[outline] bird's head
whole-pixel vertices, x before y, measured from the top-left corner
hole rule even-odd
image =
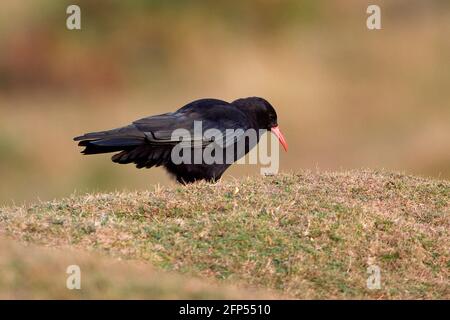
[[[258,97],[251,97],[247,98],[244,98],[233,101],[232,104],[236,106],[247,114],[253,121],[257,126],[258,129],[265,129],[270,131],[275,134],[286,151],[287,151],[288,147],[286,140],[284,136],[281,132],[278,125],[277,114],[273,106],[266,100],[262,98]]]

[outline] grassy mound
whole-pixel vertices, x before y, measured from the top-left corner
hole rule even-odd
[[[450,183],[394,173],[373,171],[353,171],[335,173],[305,172],[268,177],[250,178],[215,184],[199,183],[186,187],[160,188],[147,192],[118,193],[80,196],[24,207],[0,208],[0,231],[9,238],[44,246],[70,248],[94,252],[101,255],[142,262],[149,268],[171,271],[223,283],[274,291],[286,297],[303,298],[449,298],[449,277]],[[381,289],[369,290],[366,285],[368,276],[367,267],[377,265],[381,272]],[[4,296],[9,289],[3,280],[0,290]]]

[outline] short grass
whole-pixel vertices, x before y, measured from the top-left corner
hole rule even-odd
[[[159,271],[145,263],[134,261],[121,261],[75,250],[63,250],[37,247],[33,245],[27,246],[3,239],[0,243],[0,299],[146,299],[267,299],[280,298],[280,296],[269,292],[248,289],[244,290],[235,286],[222,284],[217,281],[183,276]],[[79,266],[81,275],[80,290],[73,289],[69,290],[66,285],[68,277],[72,275],[67,273],[68,267],[74,265]]]
[[[152,191],[138,192],[121,192],[80,196],[76,195],[66,199],[27,206],[0,209],[0,231],[6,237],[37,245],[95,252],[91,254],[141,262],[146,266],[175,273],[219,282],[223,285],[235,285],[259,290],[260,295],[273,294],[291,298],[398,299],[450,298],[449,280],[450,182],[443,180],[435,180],[384,171],[362,171],[332,173],[307,171],[267,177],[242,179],[214,184],[200,183],[172,188],[158,187]],[[367,267],[377,265],[381,272],[381,289],[367,289]],[[10,288],[3,281],[0,291],[4,297]]]

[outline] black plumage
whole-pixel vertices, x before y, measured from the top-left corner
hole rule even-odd
[[[203,162],[198,164],[176,164],[171,158],[172,149],[180,142],[172,137],[173,130],[184,129],[190,134],[190,140],[192,151],[196,148],[205,148],[211,141],[201,137],[201,141],[195,141],[194,126],[194,121],[201,121],[203,132],[209,129],[216,129],[225,135],[227,129],[257,130],[262,129],[271,130],[278,136],[285,149],[286,145],[284,138],[278,129],[277,116],[274,108],[264,99],[256,97],[235,100],[231,103],[216,99],[203,99],[194,101],[174,112],[143,118],[127,126],[110,130],[90,133],[74,138],[75,141],[79,141],[79,145],[86,148],[81,152],[85,155],[115,152],[119,152],[112,156],[112,161],[121,164],[134,163],[137,168],[147,168],[164,166],[169,173],[173,174],[180,183],[189,183],[198,180],[217,181],[231,164],[225,163],[219,163],[207,164]],[[234,161],[243,156],[254,146],[246,142],[244,151],[234,156]],[[236,147],[232,145],[228,147]]]

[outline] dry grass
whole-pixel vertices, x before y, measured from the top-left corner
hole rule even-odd
[[[443,180],[435,180],[381,171],[353,171],[336,173],[304,172],[223,182],[213,185],[204,183],[174,188],[159,187],[149,192],[121,192],[81,196],[75,195],[66,199],[24,207],[0,208],[0,231],[7,237],[35,244],[54,247],[68,247],[148,263],[157,268],[210,279],[218,279],[228,284],[274,290],[282,295],[299,298],[384,298],[395,299],[450,298],[449,279],[450,182]],[[376,263],[381,269],[381,290],[366,289],[367,267]],[[1,292],[7,292],[9,288],[2,285]]]
[[[197,278],[159,272],[147,264],[134,261],[125,262],[72,250],[55,250],[33,246],[23,246],[9,240],[1,239],[0,244],[0,299],[272,299],[277,296],[266,291],[257,292],[256,290],[238,288],[234,286],[217,284],[217,281],[207,281]],[[66,270],[69,265],[79,265],[81,272],[81,290],[68,290],[66,286],[67,275]]]

